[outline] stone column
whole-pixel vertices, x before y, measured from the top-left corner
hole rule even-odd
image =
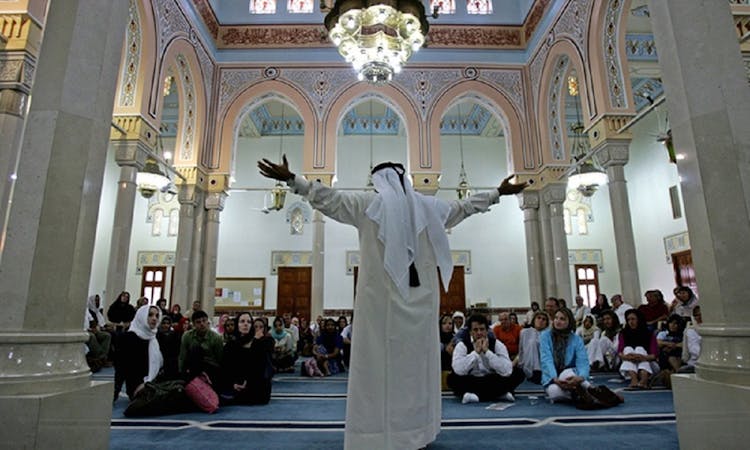
[[[216,278],[216,271],[219,231],[220,219],[220,214],[224,207],[225,201],[227,194],[224,192],[209,192],[206,197],[205,204],[206,209],[205,238],[204,243],[203,268],[202,286],[199,299],[201,301],[204,311],[213,318]]]
[[[0,137],[0,209],[0,230],[6,230],[9,204],[15,182],[27,109],[41,38],[41,25],[28,14],[15,13],[17,14],[0,14],[0,40],[3,44],[3,49],[0,53]],[[3,242],[0,240],[0,258],[2,254]]]
[[[544,290],[542,300],[550,296],[556,296],[557,288],[556,278],[554,266],[554,251],[553,246],[550,213],[548,205],[542,202],[539,208],[539,220],[541,239],[541,265],[543,273],[543,282]],[[539,307],[543,307],[542,303]]]
[[[322,213],[314,209],[313,216],[313,232],[312,259],[311,305],[311,315],[310,320],[314,321],[317,316],[323,314],[324,308],[324,287],[325,265],[325,219]]]
[[[750,440],[750,319],[747,297],[750,290],[750,216],[750,91],[728,2],[721,0],[686,2],[678,0],[651,0],[649,5],[676,151],[685,156],[677,165],[685,207],[704,323],[697,329],[702,337],[702,350],[694,375],[672,375],[672,382],[680,448],[738,448]]]
[[[556,290],[553,295],[558,298],[563,298],[570,304],[572,293],[568,255],[567,237],[564,227],[563,202],[565,201],[566,193],[566,184],[550,184],[543,188],[542,195],[545,204],[549,209],[549,223],[551,234],[553,257],[553,263],[556,285]]]
[[[196,205],[195,209],[194,226],[192,235],[191,254],[191,260],[188,291],[186,299],[179,299],[184,310],[190,309],[194,300],[201,300],[201,290],[203,275],[204,259],[203,261],[204,249],[204,237],[206,210],[205,202],[207,194],[203,191],[195,191],[195,197]]]
[[[621,141],[606,140],[596,152],[597,161],[607,170],[609,196],[614,229],[614,233],[622,295],[627,304],[636,305],[640,303],[641,293],[635,246],[626,180],[624,174],[624,167],[629,159],[629,140]]]
[[[197,204],[195,200],[195,194],[196,188],[194,184],[180,184],[178,194],[178,199],[180,203],[179,220],[179,224],[175,257],[175,265],[173,277],[173,288],[171,298],[173,304],[178,304],[184,309],[187,305],[185,304],[188,297],[189,287],[191,279],[193,236],[195,211]]]
[[[110,129],[110,140],[115,152],[115,160],[120,167],[120,171],[115,208],[105,291],[104,305],[109,305],[119,293],[125,289],[129,259],[129,252],[132,233],[133,214],[137,193],[136,177],[138,172],[144,166],[149,150],[155,147],[157,133],[154,127],[139,116],[119,116],[113,119],[117,126]],[[133,298],[138,298],[137,294],[130,293]]]
[[[63,1],[50,3],[42,45],[21,147],[17,178],[7,225],[7,238],[0,263],[0,295],[4,309],[0,322],[0,395],[0,421],[5,429],[3,445],[12,448],[79,448],[83,435],[91,448],[106,448],[109,444],[112,392],[111,382],[92,382],[82,347],[87,337],[82,328],[92,259],[97,217],[118,69],[127,17],[128,2]]]
[[[537,301],[542,307],[545,298],[544,293],[544,283],[541,244],[540,240],[541,236],[539,217],[539,192],[526,189],[518,196],[519,200],[519,205],[524,213],[524,223],[529,283],[530,301]]]

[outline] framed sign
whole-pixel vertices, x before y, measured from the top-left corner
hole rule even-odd
[[[228,312],[234,312],[257,309],[264,309],[265,299],[265,278],[217,278],[216,282],[214,300],[214,311],[219,313]]]

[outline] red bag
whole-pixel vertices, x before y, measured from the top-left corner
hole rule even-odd
[[[191,401],[203,411],[209,413],[215,412],[219,407],[219,399],[217,394],[211,386],[210,378],[204,373],[203,373],[191,381],[185,386],[185,393]]]

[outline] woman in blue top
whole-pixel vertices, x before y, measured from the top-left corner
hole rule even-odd
[[[566,308],[562,308],[555,313],[551,328],[541,333],[540,340],[540,355],[542,371],[542,383],[551,402],[563,399],[572,399],[572,393],[579,385],[586,389],[590,385],[587,380],[589,376],[589,361],[583,341],[580,336],[575,334],[575,320],[572,312]]]

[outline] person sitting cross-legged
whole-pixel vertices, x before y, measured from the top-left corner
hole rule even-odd
[[[540,334],[540,354],[542,370],[542,382],[548,397],[551,402],[564,399],[571,400],[572,394],[580,384],[583,388],[589,388],[589,360],[581,337],[574,333],[575,325],[575,319],[572,312],[566,308],[562,308],[554,314],[552,327]]]
[[[522,369],[514,368],[509,356],[506,347],[490,333],[488,335],[488,324],[485,315],[475,314],[468,319],[469,334],[457,343],[453,352],[452,361],[452,372],[448,375],[447,384],[464,403],[483,401],[489,401],[500,398],[510,401],[514,401],[513,392],[518,385],[522,383],[525,377]]]

